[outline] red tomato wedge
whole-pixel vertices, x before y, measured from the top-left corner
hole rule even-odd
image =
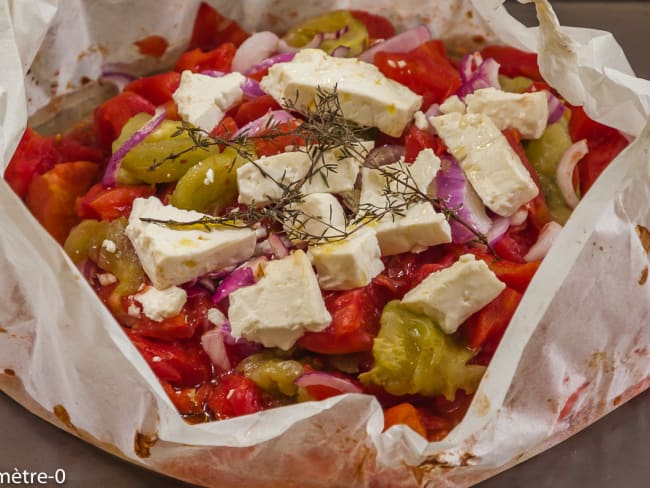
[[[107,189],[99,182],[91,188],[84,196],[77,198],[75,205],[75,210],[78,216],[84,219],[113,220],[121,216],[128,217],[131,211],[133,200],[140,197],[145,198],[154,194],[156,189],[149,185],[135,185],[119,186]]]
[[[492,45],[484,48],[481,52],[482,58],[494,58],[500,65],[499,72],[504,75],[510,77],[522,76],[537,81],[544,81],[540,73],[537,61],[537,55],[534,53],[525,52],[512,47]]]

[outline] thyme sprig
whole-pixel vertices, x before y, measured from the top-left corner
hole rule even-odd
[[[298,92],[294,100],[284,99],[281,105],[287,111],[302,114],[302,120],[294,126],[287,128],[271,117],[266,122],[264,129],[252,134],[245,131],[237,135],[214,135],[182,121],[171,137],[186,134],[192,143],[189,147],[153,163],[148,170],[154,170],[167,161],[173,161],[197,149],[208,151],[215,145],[232,148],[241,159],[254,165],[264,177],[270,179],[281,191],[281,196],[264,205],[258,205],[254,202],[243,208],[236,208],[222,216],[206,217],[186,222],[142,218],[141,220],[177,230],[201,230],[210,231],[220,228],[246,228],[261,222],[279,226],[288,239],[308,244],[339,241],[348,237],[370,223],[382,221],[386,216],[403,217],[409,208],[418,203],[428,202],[449,221],[453,220],[469,230],[475,237],[474,241],[484,245],[494,254],[486,236],[475,229],[458,214],[459,208],[451,208],[441,199],[428,195],[425,189],[420,189],[406,164],[382,166],[378,169],[386,182],[382,191],[385,202],[384,207],[366,203],[359,205],[355,214],[348,217],[348,225],[343,229],[339,229],[328,220],[309,215],[299,208],[305,197],[304,188],[314,178],[320,178],[325,186],[329,188],[329,175],[337,171],[337,162],[325,157],[328,151],[337,150],[339,160],[353,158],[360,166],[367,157],[369,152],[363,143],[367,129],[345,119],[336,87],[331,90],[317,88],[314,100],[309,107],[298,105]],[[284,172],[279,178],[273,176],[260,165],[253,149],[256,141],[271,141],[288,136],[302,143],[292,150],[305,153],[309,160],[308,169],[304,176],[294,181],[286,181]],[[306,223],[311,220],[317,220],[323,232],[316,234],[307,231]],[[233,157],[232,170],[237,160]]]

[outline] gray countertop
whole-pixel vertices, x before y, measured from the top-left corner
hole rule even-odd
[[[481,484],[481,488],[524,487],[571,487],[581,485],[597,488],[620,486],[631,488],[650,486],[650,465],[645,456],[650,449],[650,391],[642,394],[595,424],[556,447],[520,465]],[[117,459],[63,432],[32,415],[3,394],[0,394],[0,416],[2,423],[0,442],[0,472],[12,472],[16,470],[41,471],[53,475],[58,468],[66,471],[66,486],[118,486],[126,488],[147,487],[166,488],[186,486],[180,482],[151,473]],[[640,77],[650,78],[650,61],[646,47],[650,40],[650,2],[626,2],[554,1],[554,5],[562,24],[593,27],[613,32],[628,54],[629,59]],[[526,23],[532,23],[534,16],[530,6],[512,5],[513,12]]]

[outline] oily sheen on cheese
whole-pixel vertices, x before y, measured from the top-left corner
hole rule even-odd
[[[274,97],[281,105],[284,99],[294,102],[296,107],[309,109],[317,96],[317,89],[332,91],[336,87],[337,92],[344,117],[363,126],[376,127],[384,133],[394,137],[400,136],[406,126],[413,118],[414,113],[419,109],[422,103],[422,98],[403,85],[387,78],[373,65],[354,58],[338,58],[330,56],[318,49],[304,49],[297,53],[291,62],[276,64],[270,68],[267,76],[262,79],[260,85],[262,90]]]

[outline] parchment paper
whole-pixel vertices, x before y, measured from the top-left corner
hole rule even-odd
[[[271,28],[280,32],[301,19],[326,9],[354,6],[387,15],[401,28],[424,22],[453,46],[467,48],[488,38],[539,52],[542,74],[573,104],[584,104],[589,114],[638,138],[605,173],[577,208],[532,282],[476,394],[466,418],[442,442],[428,443],[403,425],[382,433],[382,411],[373,397],[349,395],[272,410],[231,420],[191,426],[181,420],[152,372],[57,244],[46,234],[4,182],[0,180],[0,281],[0,387],[33,411],[102,448],[150,468],[194,483],[216,486],[404,486],[432,483],[438,486],[462,486],[476,482],[530,456],[577,431],[647,387],[650,370],[649,286],[642,277],[647,273],[649,243],[639,238],[650,225],[650,129],[644,129],[650,94],[650,82],[635,78],[619,46],[607,32],[581,29],[560,29],[547,1],[536,1],[542,28],[529,30],[509,16],[498,0],[452,1],[340,1],[327,3],[314,0],[212,0],[212,5],[250,30]],[[0,4],[0,49],[4,66],[0,73],[0,160],[4,169],[31,114],[47,119],[61,108],[61,95],[86,89],[100,75],[103,63],[116,63],[138,74],[165,68],[186,45],[199,1],[167,0],[12,0]],[[171,45],[162,59],[142,58],[132,42],[154,34],[163,35]]]

